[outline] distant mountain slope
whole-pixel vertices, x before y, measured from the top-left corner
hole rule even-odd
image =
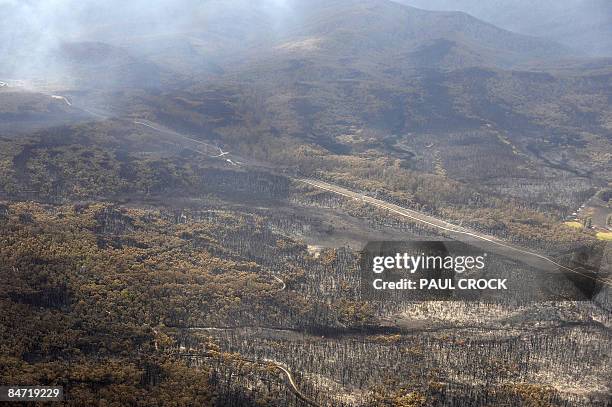
[[[426,67],[448,69],[481,66],[508,68],[534,60],[557,59],[573,55],[568,49],[551,41],[519,35],[503,30],[463,13],[433,12],[403,6],[388,0],[295,0],[272,17],[253,7],[245,8],[237,17],[234,2],[230,1],[214,8],[215,21],[205,17],[206,23],[186,33],[176,33],[175,38],[183,37],[192,47],[187,53],[193,53],[194,48],[209,63],[214,63],[230,70],[257,61],[268,61],[272,64],[278,63],[277,58],[327,61],[361,70],[368,67],[385,65],[402,68]],[[148,45],[148,56],[153,60],[163,60],[164,56]],[[142,40],[135,37],[132,49],[142,49]]]
[[[509,66],[528,59],[565,56],[569,52],[559,45],[548,41],[522,36],[503,30],[463,13],[449,12],[431,12],[402,6],[390,1],[382,0],[357,1],[353,0],[336,0],[317,3],[318,7],[311,7],[303,11],[303,23],[300,31],[307,35],[320,36],[328,46],[339,52],[367,52],[386,50],[399,53],[407,51],[415,51],[436,41],[443,40],[458,44],[483,56],[485,65]]]
[[[378,71],[385,69],[400,71],[422,67],[448,69],[482,66],[497,68],[510,68],[530,62],[571,57],[572,53],[559,44],[546,40],[511,33],[463,13],[427,11],[401,5],[389,0],[294,0],[272,6],[270,2],[248,2],[241,0],[199,2],[186,0],[175,3],[169,2],[166,16],[150,15],[144,10],[133,18],[119,17],[102,5],[89,5],[80,10],[87,25],[80,28],[77,35],[60,24],[49,29],[50,38],[38,39],[36,26],[20,30],[31,35],[16,36],[9,26],[0,29],[0,50],[6,53],[0,64],[0,75],[45,77],[53,67],[55,75],[84,77],[83,86],[91,86],[93,77],[99,79],[98,85],[149,86],[159,81],[163,70],[191,75],[215,75],[261,63],[274,66],[288,60],[315,61],[331,68],[346,67],[362,72]],[[27,56],[33,49],[37,57],[33,60]],[[183,10],[192,10],[186,16]]]
[[[399,3],[430,10],[456,10],[466,12],[478,18],[507,29],[522,33],[551,39],[567,45],[573,48],[594,56],[612,56],[612,3],[607,0],[541,0],[537,1],[515,0],[395,0]]]

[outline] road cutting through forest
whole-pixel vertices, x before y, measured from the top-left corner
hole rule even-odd
[[[539,269],[551,271],[551,266],[557,267],[556,271],[563,271],[572,273],[608,286],[612,286],[612,282],[609,278],[603,279],[594,277],[572,268],[563,265],[550,258],[538,253],[527,250],[505,242],[497,238],[464,228],[426,214],[409,209],[338,186],[327,182],[305,178],[291,178],[297,182],[304,183],[312,187],[352,199],[359,200],[370,205],[384,209],[390,212],[445,232],[453,239],[471,244],[477,241],[481,244],[488,244],[487,249],[498,252],[512,259]],[[218,147],[191,137],[144,119],[138,119],[133,122],[138,125],[144,126],[159,132],[193,142],[208,148],[218,149]],[[191,149],[201,154],[205,154],[201,150]],[[273,277],[283,283],[283,291],[286,285],[277,277]]]
[[[326,182],[304,178],[296,179],[296,181],[309,185],[309,186],[348,198],[361,201],[370,205],[381,208],[398,215],[446,232],[452,239],[474,245],[478,241],[484,243],[488,250],[498,252],[503,255],[536,268],[551,271],[551,265],[560,270],[570,272],[612,287],[612,283],[607,279],[600,279],[563,265],[543,255],[509,244],[494,237],[466,229],[437,218],[384,201]]]
[[[327,182],[305,178],[292,178],[293,181],[304,183],[312,187],[352,199],[359,200],[370,205],[384,209],[395,214],[418,222],[447,233],[452,239],[470,244],[477,242],[482,246],[484,244],[486,249],[499,253],[505,256],[538,269],[549,271],[565,271],[596,281],[608,286],[612,286],[612,282],[608,279],[601,279],[561,264],[541,254],[517,247],[494,237],[454,225],[446,221],[375,198]],[[141,125],[163,133],[191,141],[209,148],[214,146],[161,126],[147,120],[134,120],[135,124]],[[555,269],[551,270],[552,265]],[[201,151],[193,150],[201,153]]]

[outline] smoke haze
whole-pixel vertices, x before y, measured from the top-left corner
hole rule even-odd
[[[154,63],[166,69],[179,71],[186,65],[196,73],[214,69],[220,62],[252,50],[263,49],[288,33],[293,33],[308,13],[310,26],[302,27],[302,34],[321,21],[317,34],[325,36],[338,28],[338,24],[326,26],[327,18],[324,13],[312,18],[311,10],[332,8],[346,3],[356,10],[371,10],[383,8],[393,14],[393,7],[398,5],[386,0],[339,0],[335,1],[305,0],[155,0],[111,1],[45,0],[0,0],[3,12],[0,16],[0,78],[65,78],[75,76],[67,67],[77,64],[94,64],[97,57],[100,66],[132,64],[139,57],[138,63]],[[397,0],[398,3],[439,10],[460,9],[504,28],[527,34],[545,36],[591,55],[605,55],[612,47],[610,13],[612,5],[605,0],[570,0],[561,2],[549,0],[540,2],[501,0],[486,2],[471,0]],[[359,22],[347,30],[360,30],[379,46],[389,46],[393,33],[386,27],[380,27],[384,32],[378,39],[370,35],[369,28]],[[429,29],[418,26],[421,17],[403,23],[413,34],[427,37]],[[471,28],[477,22],[468,20],[457,20]],[[339,13],[340,22],[353,16]],[[375,26],[382,20],[373,18],[370,23]],[[346,48],[346,44],[341,42],[338,49]],[[92,46],[70,46],[84,43]],[[141,68],[135,75],[150,68]],[[361,38],[356,45],[364,44]]]
[[[210,0],[206,1],[184,0],[136,0],[127,2],[114,0],[102,2],[71,0],[5,0],[0,2],[3,12],[0,16],[0,74],[4,77],[29,77],[44,67],[47,71],[59,68],[55,56],[61,44],[73,42],[100,42],[128,48],[135,43],[147,41],[156,38],[180,35],[208,39],[223,35],[228,41],[245,42],[255,36],[273,35],[275,31],[283,30],[285,21],[292,16],[290,0],[264,0],[256,1],[234,0],[228,1]]]

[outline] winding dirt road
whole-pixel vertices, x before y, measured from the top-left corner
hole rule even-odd
[[[286,368],[278,362],[271,360],[256,360],[239,356],[237,359],[241,361],[258,365],[278,370],[282,373],[289,388],[294,395],[299,399],[310,406],[315,407],[323,407],[309,398],[301,391],[297,385],[292,373]],[[187,353],[179,353],[178,356],[185,357],[213,357],[213,354]]]
[[[72,105],[72,103],[67,97],[58,95],[51,95],[51,98],[56,100],[63,101],[67,106],[71,107]]]
[[[319,405],[304,395],[299,389],[296,384],[291,372],[276,362],[270,361],[269,363],[274,367],[279,370],[283,372],[292,391],[299,399],[310,405],[314,407],[319,407]]]

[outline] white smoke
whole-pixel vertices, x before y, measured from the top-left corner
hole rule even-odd
[[[292,15],[292,0],[131,0],[127,1],[111,0],[0,0],[0,77],[35,76],[38,70],[53,65],[49,59],[61,43],[95,41],[122,46],[143,38],[184,33],[194,36],[232,35],[231,30],[235,30],[245,37],[259,35],[256,29],[263,27],[272,33],[285,30]]]

